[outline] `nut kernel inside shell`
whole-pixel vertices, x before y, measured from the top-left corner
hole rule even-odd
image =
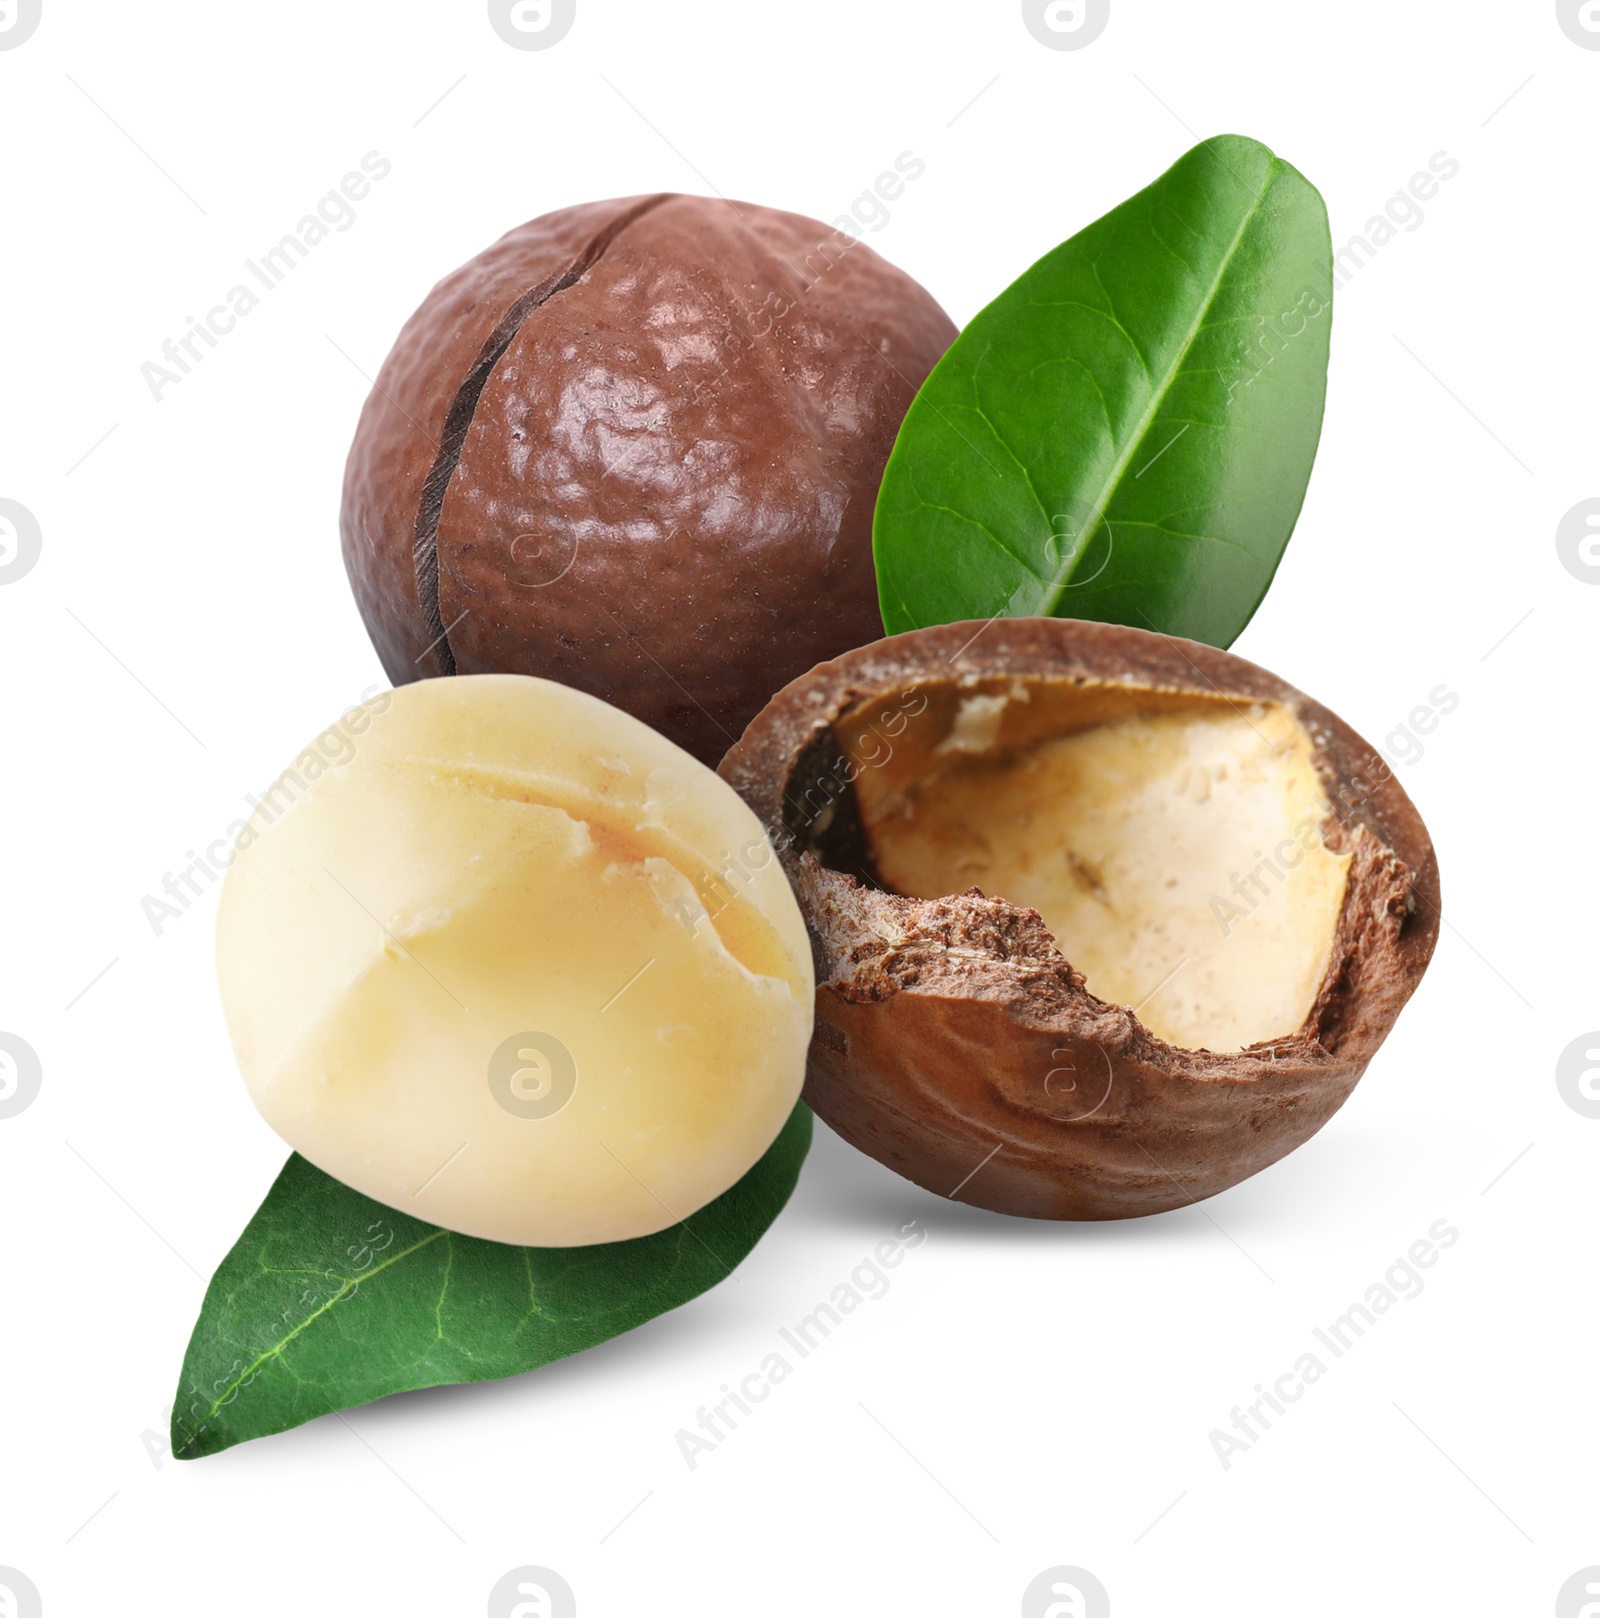
[[[1217,648],[1116,624],[1046,618],[998,618],[938,626],[890,637],[817,667],[775,695],[718,769],[769,828],[800,899],[817,965],[817,1018],[804,1097],[817,1116],[859,1149],[928,1190],[1007,1215],[1074,1220],[1139,1217],[1189,1205],[1257,1174],[1310,1139],[1345,1102],[1423,977],[1440,933],[1439,864],[1424,822],[1379,753],[1336,714],[1268,671]],[[1230,1053],[1186,1048],[1155,1036],[1136,1010],[1096,995],[1035,910],[971,889],[930,899],[892,894],[875,868],[863,799],[899,792],[955,761],[1005,755],[1149,714],[1216,715],[1219,703],[1242,713],[1281,706],[1309,739],[1312,765],[1332,810],[1321,830],[1329,851],[1349,856],[1337,926],[1316,999],[1292,1035]],[[1286,897],[1280,890],[1233,929],[1233,941]]]
[[[234,1049],[254,1101],[272,1127],[316,1166],[372,1197],[467,1235],[527,1245],[579,1245],[644,1236],[679,1221],[728,1189],[769,1147],[800,1095],[814,984],[802,918],[757,820],[712,773],[645,726],[590,696],[523,676],[467,676],[403,687],[350,716],[351,757],[308,781],[290,772],[258,810],[225,882],[218,919],[218,979]],[[731,850],[740,850],[740,881],[724,879]]]
[[[1130,1007],[1156,1037],[1186,1049],[1232,1052],[1294,1034],[1307,1020],[1326,972],[1344,899],[1350,856],[1327,847],[1322,831],[1332,812],[1304,728],[1282,703],[1235,703],[1177,692],[1016,679],[954,683],[911,722],[886,767],[870,767],[878,746],[867,703],[845,716],[838,730],[857,770],[857,801],[870,860],[882,885],[907,898],[935,899],[972,889],[1039,912],[1063,953],[1101,1000]]]

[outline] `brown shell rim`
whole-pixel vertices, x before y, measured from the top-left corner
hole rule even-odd
[[[1362,908],[1379,897],[1385,869],[1403,889],[1405,913],[1397,932],[1394,971],[1407,997],[1430,959],[1441,921],[1437,856],[1420,815],[1379,751],[1330,710],[1276,675],[1230,652],[1158,632],[1089,621],[1044,618],[965,621],[888,637],[818,666],[773,696],[718,768],[764,822],[802,899],[818,957],[818,983],[857,998],[902,991],[890,983],[873,992],[827,956],[818,902],[849,895],[861,910],[886,899],[926,942],[958,940],[978,948],[960,969],[968,992],[1017,1000],[1018,959],[1025,961],[1030,984],[1024,1021],[1040,1028],[1081,1029],[1085,1011],[1103,1024],[1115,1045],[1172,1074],[1212,1080],[1248,1079],[1288,1050],[1303,1058],[1334,1060],[1323,1039],[1328,1019],[1351,994],[1350,959],[1362,932]],[[1001,900],[956,894],[937,900],[909,900],[877,893],[797,848],[784,814],[785,794],[798,763],[822,730],[859,703],[932,679],[945,681],[965,676],[1066,679],[1288,707],[1305,730],[1333,814],[1325,835],[1359,853],[1366,835],[1365,859],[1354,860],[1326,975],[1307,1021],[1295,1034],[1224,1054],[1172,1046],[1147,1030],[1130,1009],[1095,998],[1034,913]],[[1002,954],[973,935],[993,936],[996,925],[1021,949]],[[1040,992],[1041,970],[1058,992]]]

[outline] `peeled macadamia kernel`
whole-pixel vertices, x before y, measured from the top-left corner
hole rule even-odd
[[[1099,998],[1135,1008],[1149,1030],[1176,1046],[1225,1052],[1293,1034],[1304,1024],[1324,975],[1342,905],[1349,858],[1325,847],[1320,829],[1332,810],[1313,765],[1308,735],[1283,705],[1206,703],[1151,694],[1142,712],[1002,750],[998,723],[1007,704],[1032,699],[1025,683],[1017,692],[963,695],[950,736],[935,746],[936,770],[891,793],[875,791],[879,777],[865,771],[860,792],[864,827],[880,879],[894,893],[928,900],[973,888],[1036,911]],[[1261,912],[1251,926],[1234,930],[1249,905]],[[1071,723],[1070,707],[1057,698],[1063,726]]]
[[[644,725],[594,698],[542,679],[509,675],[433,680],[402,688],[356,711],[354,756],[310,781],[289,770],[252,819],[221,895],[217,949],[222,998],[237,1058],[258,1109],[281,1136],[318,1167],[377,1200],[468,1235],[533,1246],[578,1245],[640,1237],[676,1223],[731,1187],[769,1147],[799,1097],[811,1024],[812,963],[798,907],[759,822],[713,773]]]

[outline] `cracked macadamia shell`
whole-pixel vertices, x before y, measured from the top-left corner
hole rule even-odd
[[[884,464],[912,396],[956,334],[929,293],[858,240],[810,218],[744,203],[667,194],[603,201],[550,213],[515,230],[437,285],[401,332],[365,405],[347,463],[341,521],[345,562],[358,604],[386,671],[397,685],[444,673],[520,672],[555,679],[622,707],[713,766],[773,692],[817,662],[882,634],[870,541],[874,506]]]
[[[816,967],[816,1020],[804,1099],[852,1144],[929,1190],[1000,1212],[1047,1219],[1108,1219],[1162,1212],[1217,1193],[1270,1165],[1313,1135],[1345,1100],[1422,978],[1441,919],[1437,863],[1425,826],[1379,753],[1328,710],[1262,669],[1216,648],[1136,629],[1053,618],[946,625],[882,640],[821,665],[783,689],[754,721],[720,768],[776,840],[807,920]]]
[[[333,1177],[393,1207],[468,1235],[530,1246],[580,1245],[641,1237],[677,1223],[735,1184],[774,1141],[800,1094],[814,985],[804,925],[780,866],[755,817],[713,773],[645,725],[587,695],[528,676],[483,676],[420,682],[352,710],[280,776],[243,833],[221,895],[216,945],[221,996],[237,1059],[257,1108],[288,1144]]]

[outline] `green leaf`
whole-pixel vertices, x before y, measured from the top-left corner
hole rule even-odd
[[[926,380],[906,416],[884,475],[876,512],[874,542],[883,617],[890,632],[1004,614],[1087,618],[1146,627],[1227,647],[1247,623],[1273,576],[1303,503],[1323,415],[1332,297],[1329,229],[1321,196],[1295,169],[1249,138],[1223,135],[1195,147],[1156,182],[1048,254],[973,319]]]
[[[466,1237],[417,1220],[361,1195],[294,1155],[213,1278],[188,1348],[172,1419],[172,1454],[195,1459],[395,1392],[517,1375],[614,1337],[697,1296],[726,1277],[752,1248],[788,1201],[811,1141],[812,1115],[799,1103],[770,1149],[734,1187],[680,1224],[646,1238],[587,1247],[525,1248]]]

